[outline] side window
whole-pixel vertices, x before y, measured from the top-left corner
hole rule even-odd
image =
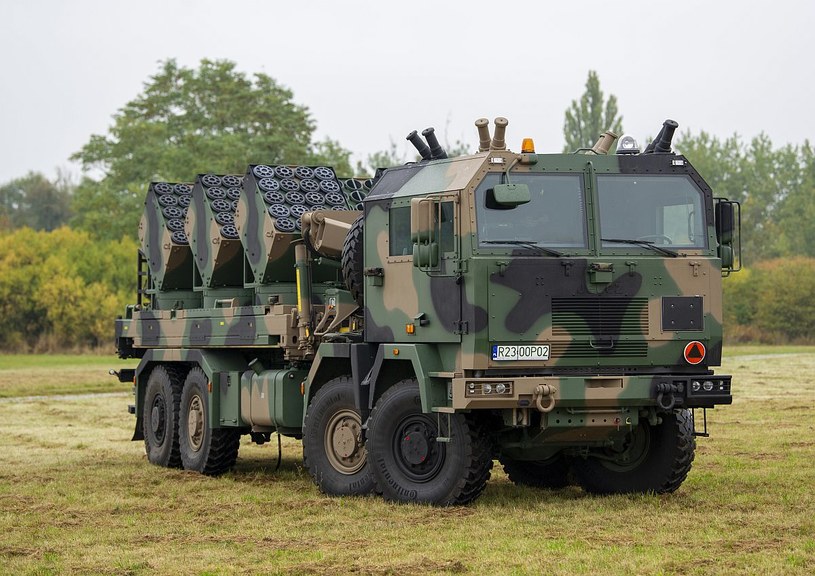
[[[392,208],[389,210],[389,256],[395,256],[412,255],[412,251],[413,247],[410,232],[410,206]]]
[[[440,206],[439,214],[440,220],[438,231],[438,235],[440,242],[440,250],[442,253],[455,251],[454,202],[442,202]]]

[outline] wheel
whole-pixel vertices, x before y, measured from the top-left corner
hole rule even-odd
[[[352,380],[347,376],[341,376],[328,382],[318,391],[309,404],[304,422],[303,451],[304,465],[322,492],[331,495],[364,495],[373,491],[374,483],[367,461],[367,453],[362,440],[362,421],[355,407]]]
[[[673,244],[673,240],[669,236],[661,234],[655,234],[653,235],[649,235],[641,236],[636,239],[639,241],[653,241],[655,242],[661,240],[663,244]]]
[[[499,459],[508,477],[514,484],[542,488],[557,489],[565,487],[569,484],[568,476],[570,464],[563,454],[558,454],[548,459],[535,461],[516,460],[502,455]]]
[[[391,501],[428,503],[441,506],[470,503],[480,495],[489,479],[492,459],[490,446],[476,422],[462,414],[449,414],[449,427],[447,414],[426,414],[422,412],[419,389],[415,378],[398,382],[379,399],[370,416],[366,443],[369,461],[378,492]],[[442,434],[452,440],[444,443],[436,440]],[[437,415],[443,428],[438,429]]]
[[[613,447],[589,454],[589,458],[574,458],[572,467],[579,482],[587,492],[602,494],[623,493],[669,493],[675,491],[685,479],[691,468],[695,450],[694,426],[691,411],[684,409],[661,414],[661,423],[651,427],[647,422],[642,422],[620,442]]]
[[[237,458],[239,448],[240,434],[237,430],[226,428],[212,429],[208,423],[209,406],[208,379],[201,368],[197,367],[190,371],[184,383],[181,395],[181,410],[179,426],[179,442],[182,465],[184,469],[197,471],[207,475],[217,475],[228,471],[234,464]]]
[[[341,266],[343,279],[352,296],[360,307],[364,307],[364,298],[363,289],[364,285],[363,266],[363,229],[364,219],[361,214],[353,223],[344,241],[341,259]]]
[[[168,365],[159,365],[153,369],[147,381],[142,414],[142,427],[146,453],[149,461],[154,464],[166,467],[181,468],[178,433],[181,386],[184,377],[183,370],[179,367]]]

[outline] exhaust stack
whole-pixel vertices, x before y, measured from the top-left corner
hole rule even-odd
[[[656,153],[661,154],[669,153],[672,151],[671,146],[673,136],[675,131],[678,127],[678,123],[668,118],[664,123],[656,138],[650,143],[643,153],[648,154]]]
[[[475,121],[475,126],[477,127],[479,136],[479,147],[478,152],[485,152],[490,150],[491,142],[491,136],[489,130],[489,122],[487,118],[480,118]]]
[[[429,160],[433,157],[430,149],[419,136],[416,130],[414,130],[405,138],[412,143],[419,153],[423,160]]]
[[[503,117],[498,117],[494,119],[495,127],[495,132],[491,142],[490,149],[493,150],[506,150],[505,133],[508,120]]]
[[[614,132],[607,129],[599,138],[595,144],[591,149],[595,154],[602,155],[606,155],[618,137]]]
[[[433,127],[429,127],[422,131],[422,136],[424,136],[430,148],[431,156],[432,160],[444,159],[448,157],[446,153],[439,143],[437,138],[435,135],[435,131]]]

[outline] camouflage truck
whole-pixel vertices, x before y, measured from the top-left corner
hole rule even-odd
[[[153,183],[148,190],[140,232],[138,299],[115,324],[119,356],[141,359],[136,369],[118,371],[120,380],[134,383],[135,440],[143,440],[150,463],[218,475],[234,466],[243,434],[260,444],[282,435],[302,439],[304,464],[320,489],[330,495],[382,494],[386,499],[446,505],[470,503],[483,492],[496,457],[513,483],[557,488],[574,481],[591,493],[674,492],[686,478],[694,457],[696,435],[707,435],[706,409],[731,402],[731,376],[713,373],[722,353],[722,278],[739,268],[739,204],[717,197],[686,158],[670,150],[676,122],[666,121],[656,139],[642,152],[632,137],[623,135],[614,154],[609,152],[617,137],[607,131],[592,148],[569,154],[536,154],[531,140],[524,140],[520,154],[506,149],[506,119],[497,118],[492,136],[487,119],[478,119],[479,152],[449,159],[431,129],[409,135],[422,160],[380,171],[375,180],[341,179],[325,166],[250,165],[244,175],[199,174],[192,184]]]

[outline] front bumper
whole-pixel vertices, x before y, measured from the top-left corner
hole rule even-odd
[[[570,376],[454,378],[452,382],[452,407],[457,410],[537,408],[549,411],[554,408],[611,409],[622,407],[644,407],[655,406],[663,410],[678,408],[711,408],[717,405],[732,403],[730,375],[714,375],[710,374],[686,375],[661,374],[657,375],[612,376]],[[541,394],[546,394],[545,400],[541,402]]]

